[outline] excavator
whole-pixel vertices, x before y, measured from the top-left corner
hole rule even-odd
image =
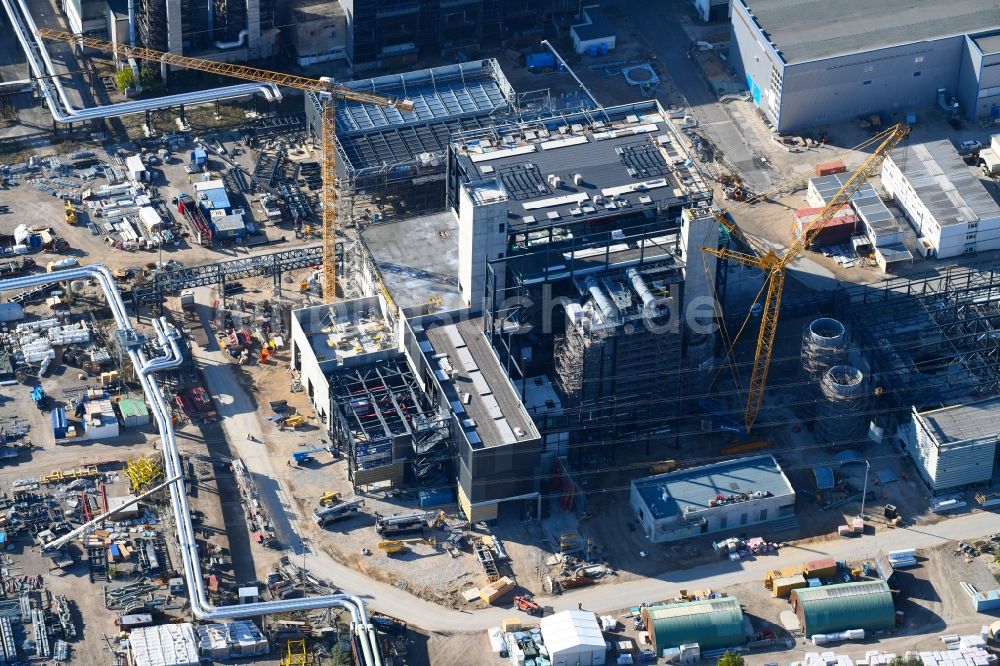
[[[900,142],[909,136],[910,128],[903,124],[897,124],[878,133],[855,149],[862,149],[874,146],[873,152],[847,179],[818,215],[790,245],[786,251],[780,254],[766,245],[745,235],[741,229],[726,216],[726,210],[715,213],[717,220],[742,247],[735,249],[713,246],[703,247],[702,251],[723,259],[759,269],[765,274],[765,295],[763,308],[755,301],[750,316],[760,315],[761,319],[744,416],[745,432],[750,433],[764,401],[767,379],[775,341],[784,282],[789,265],[806,250],[837,213],[871,177]]]

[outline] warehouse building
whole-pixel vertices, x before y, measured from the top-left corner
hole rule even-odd
[[[825,634],[861,628],[866,631],[882,631],[892,629],[895,625],[895,609],[891,590],[885,581],[878,580],[796,589],[792,591],[790,601],[793,609],[798,617],[807,638],[817,634]]]
[[[774,529],[789,526],[794,520],[795,491],[772,454],[738,459],[632,480],[631,485],[630,503],[647,537],[654,543],[677,540],[725,530],[744,530],[746,526],[770,523]]]
[[[541,618],[540,629],[543,641],[549,655],[551,666],[601,666],[606,663],[606,649],[604,637],[594,613],[576,610],[568,610]]]
[[[917,234],[917,246],[924,257],[948,258],[986,251],[1000,249],[1000,208],[978,178],[964,162],[949,140],[941,140],[894,149],[883,163],[881,178],[883,186],[898,204]]]
[[[200,662],[198,650],[199,640],[191,623],[181,623],[149,626],[131,630],[128,635],[128,648],[130,663],[136,666],[198,666]]]
[[[997,440],[1000,435],[1000,398],[989,399],[926,411],[918,411],[916,407],[912,407],[912,421],[900,429],[900,436],[923,479],[933,493],[991,481],[993,475]]]
[[[664,605],[646,606],[641,609],[641,616],[646,626],[654,650],[660,655],[665,650],[678,647],[682,644],[697,643],[702,651],[743,646],[747,639],[743,612],[739,601],[735,596]]]
[[[732,44],[730,61],[741,71],[755,104],[780,133],[856,119],[871,114],[915,112],[939,103],[939,89],[959,100],[961,113],[970,119],[1000,116],[1000,76],[991,65],[1000,59],[1000,44],[994,32],[1000,28],[1000,13],[992,4],[976,0],[959,0],[943,3],[884,0],[875,7],[867,0],[818,3],[813,0],[734,0],[731,10]]]

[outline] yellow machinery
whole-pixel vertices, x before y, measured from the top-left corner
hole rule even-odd
[[[750,432],[763,402],[770,362],[776,337],[781,298],[787,266],[805,250],[840,209],[874,173],[897,144],[909,135],[910,128],[902,124],[897,124],[875,135],[868,141],[856,148],[860,149],[875,146],[873,152],[847,180],[817,216],[781,256],[765,245],[749,238],[722,213],[716,213],[717,220],[736,239],[752,249],[752,253],[727,248],[705,247],[704,251],[724,259],[760,269],[764,273],[767,287],[748,393],[748,399],[744,414],[746,430]]]
[[[287,640],[285,653],[280,659],[279,666],[307,666],[313,663],[312,655],[306,650],[306,641],[303,639]]]
[[[133,59],[176,66],[254,82],[270,83],[280,86],[316,93],[323,104],[322,123],[322,186],[321,190],[324,297],[326,303],[336,299],[336,269],[335,265],[336,229],[335,203],[336,199],[335,167],[336,161],[336,135],[335,100],[344,100],[384,107],[390,107],[409,112],[415,108],[409,99],[395,99],[338,85],[328,78],[315,79],[236,64],[190,57],[86,37],[55,30],[41,28],[36,32],[40,38],[64,42],[102,51],[122,60]]]
[[[721,454],[728,455],[752,451],[767,448],[769,448],[773,443],[769,440],[758,440],[734,445],[721,450]]]
[[[436,546],[436,540],[431,538],[418,537],[414,538],[395,540],[386,540],[378,542],[378,548],[384,551],[387,556],[404,552],[408,549],[407,543],[422,542],[432,546]]]
[[[76,468],[69,470],[55,470],[40,477],[39,482],[44,485],[47,485],[84,478],[94,478],[98,476],[99,472],[97,466],[85,466]]]
[[[321,496],[320,500],[320,504],[324,506],[331,505],[339,501],[340,497],[340,493],[332,492],[326,492]]]
[[[65,222],[70,225],[75,225],[77,222],[77,212],[75,208],[71,202],[67,200],[64,204],[65,214]]]
[[[128,459],[125,471],[126,475],[130,480],[132,490],[134,491],[150,485],[162,477],[162,472],[158,463],[154,457],[150,456],[137,456]]]

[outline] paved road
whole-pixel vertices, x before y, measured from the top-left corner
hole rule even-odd
[[[660,65],[686,100],[701,129],[724,155],[726,159],[756,191],[768,191],[772,183],[769,172],[760,168],[739,128],[724,106],[719,102],[687,54],[692,42],[681,21],[687,21],[688,3],[681,0],[656,0],[652,2],[621,2],[620,6],[644,42],[655,54]]]
[[[932,547],[947,541],[970,539],[998,530],[996,514],[986,512],[958,516],[931,526],[892,530],[861,538],[830,541],[814,547],[808,545],[787,547],[778,555],[740,563],[724,561],[681,571],[666,572],[654,578],[600,585],[541,600],[556,611],[575,608],[580,604],[588,610],[606,612],[674,596],[679,588],[704,587],[723,589],[733,584],[763,580],[766,571],[826,556],[842,560],[870,559],[877,550]],[[199,350],[194,353],[203,369],[208,389],[216,400],[222,423],[233,447],[257,479],[264,503],[268,507],[280,536],[300,556],[301,546],[297,537],[301,533],[288,490],[275,473],[272,459],[260,445],[245,439],[248,431],[260,440],[264,435],[253,402],[236,380],[233,365],[225,360],[221,352]],[[356,571],[336,561],[320,550],[310,550],[307,564],[309,569],[347,592],[359,595],[373,608],[430,631],[472,631],[497,626],[511,611],[506,607],[489,609],[470,613],[445,609],[387,584],[366,579]]]

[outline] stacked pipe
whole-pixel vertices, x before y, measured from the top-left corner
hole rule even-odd
[[[865,415],[868,395],[868,382],[863,372],[854,366],[846,365],[838,365],[827,370],[823,377],[821,389],[824,400],[817,406],[817,432],[821,440],[831,445],[854,444],[863,437],[867,426]]]

